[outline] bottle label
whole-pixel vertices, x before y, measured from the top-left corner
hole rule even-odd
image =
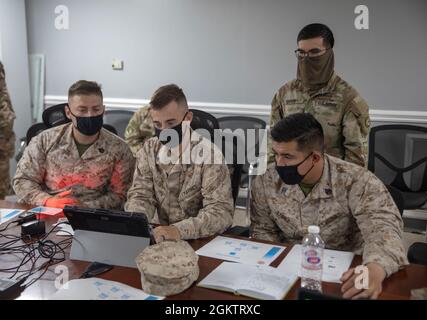
[[[320,268],[321,259],[319,256],[317,251],[312,249],[309,249],[304,252],[306,262],[307,262],[304,267],[304,268],[312,270],[316,270]]]
[[[320,262],[320,258],[318,257],[308,257],[307,260],[308,263],[313,264],[319,264]]]

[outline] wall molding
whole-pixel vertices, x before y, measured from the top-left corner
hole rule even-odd
[[[237,115],[241,114],[251,116],[269,116],[271,108],[270,105],[244,104],[228,103],[200,102],[190,102],[189,103],[190,108],[196,108],[211,113],[230,115]],[[386,110],[382,109],[371,109],[370,112],[371,122],[388,122],[422,124],[427,124],[427,111]],[[148,104],[149,100],[147,99],[135,99],[113,98],[104,98],[104,103],[108,109],[124,109],[136,111],[142,106]],[[67,101],[67,96],[62,96],[46,95],[44,100],[45,102],[45,106],[49,106],[65,102]]]

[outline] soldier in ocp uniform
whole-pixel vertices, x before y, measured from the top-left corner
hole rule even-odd
[[[150,103],[150,115],[153,121],[156,136],[146,141],[136,155],[137,161],[133,183],[128,193],[128,197],[125,207],[126,211],[133,211],[144,212],[151,221],[157,213],[161,226],[154,229],[154,235],[157,242],[165,240],[194,239],[208,236],[225,231],[232,224],[233,204],[229,171],[223,160],[222,152],[210,141],[193,131],[189,125],[192,119],[192,114],[189,110],[186,98],[181,88],[172,84],[161,87],[154,93]],[[202,150],[212,150],[213,159],[208,157],[196,162],[194,157]],[[167,132],[174,134],[170,141],[158,139]],[[185,160],[185,156],[191,154],[191,159]]]
[[[122,139],[103,128],[103,116],[105,108],[101,88],[96,82],[80,80],[70,87],[68,95],[68,104],[65,108],[66,114],[71,121],[70,123],[55,127],[42,132],[32,139],[18,164],[17,169],[13,182],[13,186],[20,202],[62,208],[66,205],[76,205],[94,208],[122,209],[126,198],[126,194],[132,180],[135,160],[128,146]]]
[[[276,164],[270,164],[265,174],[255,178],[252,189],[251,218],[251,232],[253,237],[277,242],[292,243],[301,243],[309,225],[316,225],[320,227],[320,234],[327,248],[350,251],[363,255],[363,263],[369,270],[369,289],[360,290],[355,287],[354,282],[356,276],[352,268],[342,276],[342,291],[345,298],[378,298],[383,280],[407,264],[406,253],[402,242],[403,224],[400,214],[389,192],[379,179],[365,168],[323,153],[325,148],[322,126],[310,113],[295,113],[279,121],[272,130],[272,148],[275,155]]]
[[[9,194],[10,188],[9,162],[11,157],[13,157],[15,150],[15,134],[13,130],[14,119],[16,118],[11,102],[6,83],[5,76],[5,71],[2,63],[0,61],[0,200],[5,198],[5,196]]]
[[[136,155],[146,141],[155,135],[155,132],[152,119],[150,113],[150,106],[148,105],[143,107],[134,113],[127,126],[125,132],[125,141],[129,146],[134,155]]]
[[[298,48],[295,52],[298,61],[297,78],[287,83],[278,90],[274,96],[271,103],[270,128],[274,126],[279,120],[291,114],[299,112],[311,113],[321,123],[325,136],[325,152],[331,155],[362,166],[366,166],[368,149],[367,140],[370,126],[369,109],[368,105],[355,89],[337,75],[334,71],[334,38],[330,29],[322,24],[309,24],[301,30],[297,38]],[[271,138],[269,144],[269,162],[275,161],[271,150]]]

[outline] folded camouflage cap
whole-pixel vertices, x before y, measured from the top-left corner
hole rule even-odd
[[[142,290],[151,294],[163,296],[175,295],[187,289],[197,279],[199,275],[198,256],[189,244],[185,241],[180,240],[178,241],[165,241],[148,247],[136,258],[136,262],[141,275],[141,280]]]

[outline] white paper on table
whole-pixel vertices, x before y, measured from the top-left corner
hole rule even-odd
[[[68,219],[65,217],[61,217],[63,218],[59,218],[57,222],[51,226],[55,227],[58,225],[59,230],[58,231],[56,234],[58,236],[72,236],[74,235],[74,231],[71,226],[68,222]]]
[[[340,251],[325,249],[324,250],[322,281],[327,282],[341,283],[340,279],[343,273],[348,270],[350,266],[354,256],[353,252]],[[301,278],[301,265],[302,245],[294,245],[290,252],[286,256],[277,268],[277,269],[292,273],[297,275]]]
[[[25,211],[26,210],[12,209],[0,209],[0,224],[2,224],[14,218]]]
[[[50,298],[50,300],[163,300],[165,297],[151,295],[140,290],[118,282],[110,281],[97,278],[90,278],[86,279],[79,279],[71,280],[65,284],[54,294]]]
[[[71,226],[72,225],[66,224],[62,224],[57,227],[61,229],[55,234],[58,236],[72,236],[74,235],[74,231]]]
[[[243,240],[220,236],[217,237],[195,252],[199,255],[235,262],[255,265],[259,264],[268,265],[276,259],[285,249],[285,247],[281,246],[267,244],[251,241]]]

